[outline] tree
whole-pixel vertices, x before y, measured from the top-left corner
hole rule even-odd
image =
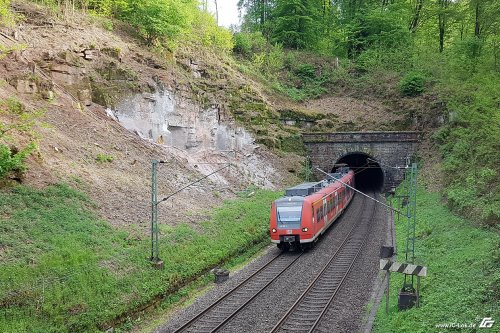
[[[438,3],[439,7],[437,16],[438,16],[439,39],[439,52],[443,52],[444,46],[444,42],[445,32],[447,20],[447,11],[450,1],[451,0],[438,0]]]
[[[137,28],[140,34],[144,37],[148,44],[152,45],[167,37],[174,38],[180,34],[184,30],[188,28],[192,20],[192,15],[197,9],[197,3],[193,1],[157,0],[127,0],[128,4],[121,17],[128,21]]]
[[[242,25],[244,29],[252,32],[259,31],[264,32],[266,27],[266,23],[269,17],[271,10],[275,7],[276,1],[274,0],[239,0],[237,5],[240,11],[244,9],[246,13],[243,19],[243,23]]]
[[[420,18],[424,3],[424,0],[416,0],[416,2],[414,8],[413,16],[410,23],[409,28],[409,30],[413,33],[415,33],[417,28],[418,27]]]
[[[282,44],[286,47],[298,49],[311,48],[315,45],[318,37],[316,33],[317,29],[316,20],[318,17],[314,6],[317,2],[305,0],[279,0],[272,14],[271,20],[273,24],[273,29],[271,35],[272,41]]]

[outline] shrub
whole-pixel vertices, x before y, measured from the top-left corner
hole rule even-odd
[[[174,39],[187,29],[191,24],[196,7],[194,3],[189,1],[183,2],[171,0],[127,0],[127,7],[121,15],[122,19],[126,20],[136,27],[139,33],[146,41],[149,45],[157,44],[162,42],[169,38]]]
[[[206,46],[212,46],[227,53],[233,49],[233,37],[231,32],[226,28],[218,26],[213,16],[206,12],[199,11],[195,13],[194,23],[191,30],[190,37],[195,40],[201,41],[202,44]]]
[[[113,162],[114,158],[113,156],[107,154],[99,153],[96,157],[96,161],[99,163],[109,163]]]
[[[254,54],[258,53],[262,53],[266,48],[267,42],[261,32],[248,33],[244,32],[234,34],[234,43],[233,52],[241,55],[245,57],[250,57]]]
[[[7,119],[7,122],[0,122],[0,180],[14,174],[18,179],[26,168],[24,163],[25,159],[37,148],[36,140],[37,136],[33,129],[35,123],[35,119],[41,115],[41,112],[28,112],[25,108],[19,101],[13,98],[5,100],[0,100],[0,115]],[[18,141],[18,137],[28,138],[28,142],[24,144]]]
[[[15,174],[19,175],[27,169],[24,163],[25,159],[36,149],[36,143],[31,143],[19,151],[15,148],[11,148],[4,144],[0,144],[0,179],[4,179],[11,174]]]
[[[303,79],[314,79],[316,76],[316,70],[314,66],[310,64],[301,64],[296,71],[297,76],[298,76]]]
[[[413,72],[408,72],[405,76],[399,83],[399,88],[402,95],[407,96],[415,96],[419,95],[424,92],[425,81],[425,77],[421,73]]]
[[[11,0],[0,0],[0,26],[7,26],[7,27],[11,26],[19,19],[20,15],[10,10],[10,6]]]

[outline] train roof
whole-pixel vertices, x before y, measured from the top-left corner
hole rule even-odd
[[[338,179],[342,178],[344,176],[349,172],[349,168],[340,168],[340,172],[333,173],[329,173],[327,179],[317,182],[305,182],[285,190],[285,199],[292,197],[304,197],[315,193],[320,191],[324,188],[333,183]]]
[[[282,197],[274,201],[277,203],[292,202],[304,202],[305,200],[305,196],[288,196],[286,197]]]

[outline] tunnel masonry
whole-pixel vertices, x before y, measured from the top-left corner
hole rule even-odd
[[[312,166],[330,172],[336,163],[349,162],[354,158],[365,158],[373,159],[371,167],[380,166],[381,171],[379,176],[375,173],[373,177],[382,177],[380,186],[383,192],[387,191],[392,187],[399,185],[403,179],[404,175],[404,169],[399,169],[394,167],[405,167],[408,158],[416,154],[420,136],[420,132],[399,131],[401,132],[349,132],[327,133],[304,133],[303,138]],[[313,173],[316,178],[320,179],[324,178],[321,172],[313,168]]]

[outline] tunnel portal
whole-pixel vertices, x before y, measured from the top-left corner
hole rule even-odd
[[[325,133],[303,133],[303,139],[313,170],[314,176],[318,179],[322,179],[325,175],[321,172],[335,170],[334,163],[344,163],[350,166],[356,173],[356,181],[359,188],[374,188],[384,192],[396,186],[404,179],[404,167],[416,152],[420,134],[416,132],[406,132],[347,132]]]
[[[346,165],[355,172],[355,178],[356,188],[361,191],[371,190],[380,191],[382,190],[384,183],[384,174],[378,162],[365,153],[350,153],[343,156],[337,161],[331,171],[335,172],[338,167],[342,165]]]

